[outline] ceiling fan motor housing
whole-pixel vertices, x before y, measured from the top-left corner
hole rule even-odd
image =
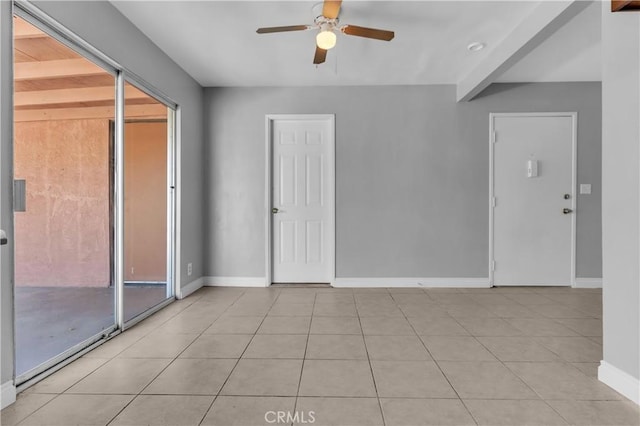
[[[327,18],[321,15],[322,16],[318,16],[314,21],[314,23],[320,30],[321,31],[332,31],[338,26],[339,20],[338,18],[332,19]]]

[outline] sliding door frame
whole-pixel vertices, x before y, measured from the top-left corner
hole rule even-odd
[[[114,269],[118,281],[117,288],[119,294],[116,301],[117,311],[118,328],[124,331],[156,312],[175,300],[177,294],[176,273],[176,257],[177,237],[176,233],[177,185],[177,174],[176,153],[177,145],[176,120],[178,108],[176,104],[170,104],[134,78],[120,73],[121,78],[117,81],[115,140],[115,162],[116,166],[115,187],[116,193],[114,209],[115,217],[116,240]],[[167,243],[166,266],[166,294],[164,300],[130,319],[125,321],[124,306],[124,164],[124,129],[126,121],[124,89],[126,83],[133,86],[164,105],[167,109],[167,199]]]
[[[114,153],[115,157],[112,186],[114,231],[112,252],[113,262],[114,306],[114,324],[26,373],[16,377],[14,364],[14,381],[19,391],[43,379],[102,343],[159,310],[175,300],[179,283],[179,254],[180,208],[179,201],[180,144],[179,135],[181,111],[179,105],[161,91],[84,40],[28,1],[12,0],[12,15],[17,16],[42,30],[54,39],[82,55],[88,60],[103,68],[107,72],[115,76],[115,121],[114,132],[115,140]],[[124,108],[125,104],[124,89],[125,82],[131,84],[167,107],[167,268],[166,299],[153,307],[125,322],[124,317],[124,142]],[[15,358],[15,317],[14,319],[14,360]]]

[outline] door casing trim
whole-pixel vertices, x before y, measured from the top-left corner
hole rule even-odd
[[[571,186],[572,190],[571,207],[573,211],[571,218],[570,286],[576,288],[576,228],[577,176],[577,112],[530,112],[528,113],[490,113],[490,130],[489,134],[490,158],[489,189],[489,259],[488,266],[489,282],[490,286],[494,286],[494,270],[493,266],[494,258],[494,209],[493,200],[495,195],[494,190],[494,145],[495,119],[499,117],[570,117],[572,120],[572,161]]]
[[[265,121],[265,195],[265,277],[264,286],[269,287],[272,283],[273,265],[272,254],[272,189],[273,157],[272,132],[274,120],[305,120],[328,121],[330,129],[329,158],[329,166],[328,187],[329,218],[328,223],[329,227],[328,256],[330,285],[334,285],[336,275],[335,270],[336,261],[335,256],[336,251],[335,247],[336,237],[335,215],[336,211],[335,200],[336,191],[335,144],[336,140],[335,125],[335,114],[265,114]]]

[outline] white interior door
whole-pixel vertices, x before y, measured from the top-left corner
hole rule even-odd
[[[513,285],[545,285],[566,286],[571,285],[574,278],[575,189],[575,114],[543,115],[505,115],[493,115],[493,194],[494,198],[493,217],[493,283],[498,286]]]
[[[331,245],[334,241],[331,237],[332,227],[332,174],[333,124],[331,119],[311,119],[310,118],[278,118],[273,120],[271,128],[272,164],[272,189],[271,193],[272,219],[272,282],[281,283],[322,283],[331,281]]]

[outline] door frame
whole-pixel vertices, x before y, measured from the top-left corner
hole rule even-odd
[[[266,146],[265,165],[265,277],[264,287],[268,287],[272,284],[273,266],[273,256],[272,243],[273,239],[272,220],[272,196],[273,184],[272,180],[273,166],[273,142],[272,137],[273,123],[278,120],[312,120],[329,122],[329,157],[328,196],[329,210],[328,231],[329,241],[327,241],[329,255],[328,258],[330,283],[333,287],[335,280],[335,244],[336,240],[335,229],[335,197],[336,193],[335,188],[336,183],[335,174],[335,114],[265,114],[265,142]]]
[[[494,272],[495,268],[494,249],[494,214],[495,204],[494,181],[494,169],[495,165],[494,152],[494,146],[496,142],[495,131],[495,119],[501,117],[570,117],[572,120],[572,153],[571,165],[572,169],[571,178],[571,186],[572,190],[571,207],[573,211],[571,219],[570,285],[573,289],[576,285],[576,236],[577,172],[577,112],[529,112],[525,113],[490,113],[490,130],[489,134],[490,158],[489,189],[489,260],[488,264],[489,280],[490,287],[494,287]]]
[[[176,160],[179,154],[179,143],[177,130],[179,105],[168,98],[155,88],[136,76],[130,74],[125,70],[118,73],[117,88],[118,94],[116,103],[115,164],[115,217],[116,243],[114,252],[116,258],[113,266],[115,270],[117,290],[118,295],[115,304],[117,312],[118,326],[123,332],[168,305],[177,298],[179,286],[177,272],[179,236],[176,232],[177,226],[177,215],[180,205],[177,194],[179,188],[178,181],[178,164]],[[166,291],[164,300],[127,320],[124,311],[124,209],[124,186],[125,182],[124,169],[124,128],[127,122],[134,121],[150,121],[146,120],[126,119],[125,112],[126,100],[124,94],[124,89],[126,84],[134,87],[166,107],[167,111],[166,121],[167,125],[167,154],[166,169],[167,173],[166,188],[167,203],[166,207],[167,219],[166,282]]]
[[[44,31],[47,35],[82,55],[87,60],[99,66],[114,76],[115,106],[113,137],[116,144],[115,149],[122,148],[124,119],[124,81],[134,86],[167,107],[168,147],[168,185],[167,212],[172,221],[168,225],[167,236],[172,240],[168,245],[167,272],[171,282],[167,282],[167,299],[125,323],[123,313],[123,274],[119,270],[122,260],[122,238],[119,229],[112,231],[115,241],[111,247],[114,266],[112,276],[114,287],[114,324],[102,331],[22,375],[16,377],[15,358],[13,375],[14,383],[21,390],[45,378],[79,357],[171,303],[176,299],[181,283],[180,271],[181,213],[180,193],[181,149],[181,129],[182,111],[180,105],[154,86],[123,65],[84,40],[36,6],[27,1],[12,0],[11,15],[20,17]],[[123,190],[122,157],[117,161],[118,153],[114,151],[115,171],[109,175],[113,186],[110,191],[114,204],[114,210],[119,211],[123,208]],[[112,218],[121,229],[122,218],[117,212],[111,212]],[[15,356],[15,325],[12,331]],[[11,227],[11,245],[16,242]],[[13,258],[13,249],[9,254]],[[14,223],[11,215],[10,224]],[[10,123],[13,128],[13,118]],[[13,313],[15,322],[15,308]],[[13,139],[11,145],[13,151]]]

